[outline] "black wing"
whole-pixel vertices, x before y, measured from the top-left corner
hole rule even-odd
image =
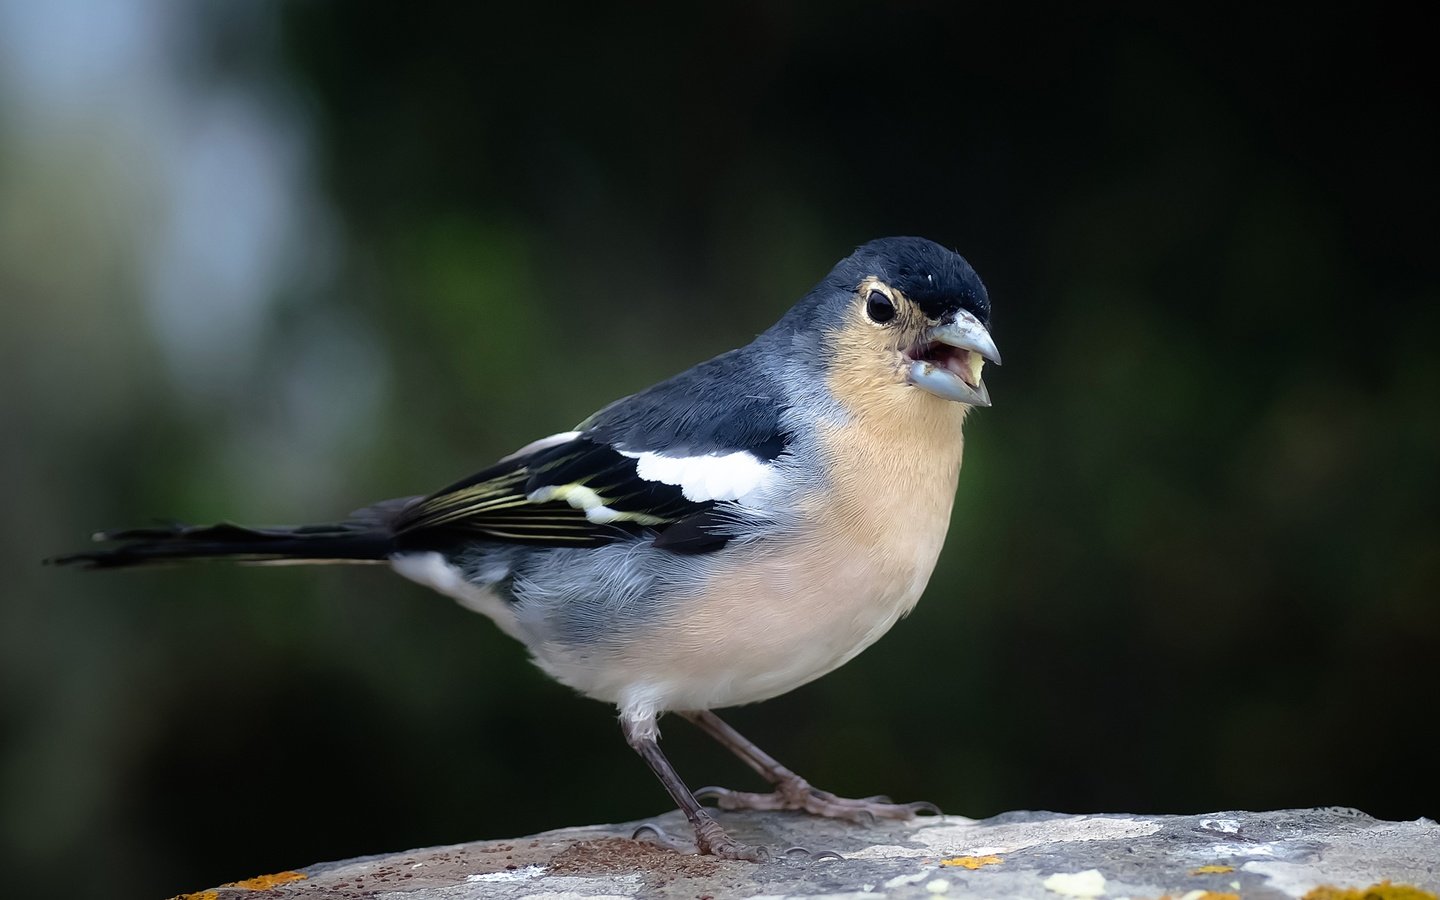
[[[553,546],[596,546],[647,534],[655,537],[656,546],[678,553],[705,553],[723,546],[734,529],[735,513],[724,500],[687,498],[682,487],[640,477],[635,454],[649,452],[674,458],[717,456],[743,452],[768,465],[786,449],[787,439],[781,428],[780,404],[755,361],[756,344],[711,360],[636,395],[615,402],[584,422],[575,437],[557,444],[546,442],[412,504],[391,523],[402,546],[422,546],[440,539],[472,537]]]
[[[494,540],[553,546],[597,546],[662,530],[712,507],[715,503],[687,501],[679,487],[639,479],[636,462],[607,445],[579,437],[570,441],[507,460],[410,505],[390,523],[401,548],[427,546],[448,538],[480,537]]]

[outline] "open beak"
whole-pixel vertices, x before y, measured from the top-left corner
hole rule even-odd
[[[981,374],[985,361],[1001,364],[1000,354],[987,329],[970,312],[958,311],[952,322],[945,322],[928,329],[919,344],[907,354],[911,361],[907,376],[908,382],[943,399],[980,407],[989,407],[991,402]]]

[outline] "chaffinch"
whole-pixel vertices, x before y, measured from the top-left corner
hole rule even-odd
[[[913,608],[926,585],[947,532],[962,452],[962,424],[970,408],[991,405],[980,370],[1001,357],[987,329],[991,307],[983,284],[963,257],[927,240],[905,237],[870,241],[840,263],[775,324],[748,344],[601,409],[574,429],[537,440],[482,471],[427,496],[388,501],[362,509],[340,523],[294,527],[178,526],[96,534],[116,547],[57,559],[93,568],[117,568],[181,558],[229,558],[252,562],[387,562],[397,573],[456,599],[525,644],[540,669],[586,696],[617,705],[626,740],[648,764],[693,825],[698,852],[739,859],[763,859],[768,851],[733,840],[704,809],[659,748],[657,721],[667,711],[686,717],[774,785],[773,794],[704,789],[722,808],[791,809],[854,820],[912,817],[930,804],[846,799],[813,788],[720,720],[711,710],[769,699],[807,683],[852,660]]]

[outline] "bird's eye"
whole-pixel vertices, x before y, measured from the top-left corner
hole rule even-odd
[[[895,307],[891,299],[881,291],[873,290],[868,294],[866,308],[867,314],[874,322],[882,324],[886,323],[893,319],[896,313]]]

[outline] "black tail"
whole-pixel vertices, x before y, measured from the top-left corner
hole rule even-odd
[[[120,568],[184,559],[229,559],[245,562],[360,562],[385,560],[394,549],[394,536],[386,529],[369,521],[321,525],[251,528],[228,523],[206,526],[175,525],[95,534],[96,541],[119,542],[119,546],[87,553],[80,553],[49,559],[48,564],[75,565],[90,569]]]

